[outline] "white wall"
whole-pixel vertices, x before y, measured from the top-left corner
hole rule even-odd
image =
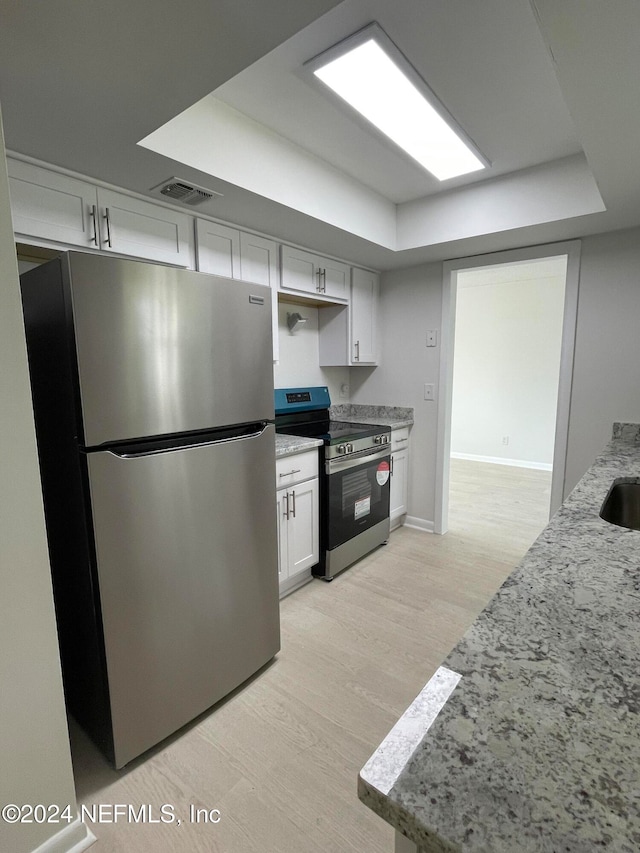
[[[208,95],[142,140],[139,144],[182,163],[246,189],[386,247],[394,248],[396,240],[396,208],[395,204],[320,158],[241,113],[212,95]]]
[[[426,348],[426,330],[439,329],[441,318],[442,278],[442,265],[438,263],[384,273],[381,279],[380,307],[381,361],[377,368],[351,368],[351,400],[355,403],[414,407],[415,422],[411,431],[408,516],[415,523],[429,526],[434,517],[435,461],[436,453],[437,403],[424,401],[424,383],[434,383],[437,392],[439,361],[439,348]]]
[[[397,249],[401,250],[465,239],[470,237],[507,231],[534,224],[553,222],[586,214],[604,211],[605,207],[585,157],[579,154],[489,180],[404,203],[398,206],[398,228]]]
[[[573,386],[571,400],[566,485],[568,491],[575,485],[611,436],[612,421],[640,422],[640,227],[582,239],[582,248]]]
[[[345,396],[341,394],[341,386],[349,384],[349,368],[319,368],[319,357],[318,311],[322,309],[309,305],[293,304],[280,302],[278,306],[279,324],[279,363],[274,365],[274,388],[293,387],[312,385],[328,385],[332,403],[348,402],[348,391]],[[307,323],[292,333],[287,327],[287,313],[297,313],[308,319]]]
[[[623,231],[583,238],[573,381],[571,398],[565,494],[572,489],[610,438],[613,421],[640,422],[640,336],[638,329],[640,318],[640,227]],[[442,295],[442,264],[436,263],[383,274],[381,290],[381,336],[382,364],[376,369],[351,369],[351,398],[353,402],[414,406],[416,422],[411,434],[411,460],[409,503],[409,515],[433,522],[435,511],[434,497],[435,485],[437,404],[423,401],[423,384],[438,380],[440,348],[426,349],[424,343],[424,331],[440,327]]]
[[[562,258],[488,269],[483,267],[458,273],[456,315],[451,443],[451,454],[514,462],[552,470],[562,331],[566,259]]]
[[[0,431],[0,467],[2,486],[0,493],[0,741],[0,803],[57,805],[62,809],[68,803],[76,816],[76,803],[63,694],[33,420],[19,286],[9,202],[4,145],[0,134]],[[48,841],[67,825],[50,823],[10,824],[0,820],[0,850],[15,853],[28,853]],[[88,838],[84,824],[71,825],[56,851],[70,850],[73,844]]]

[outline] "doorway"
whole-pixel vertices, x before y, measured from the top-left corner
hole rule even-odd
[[[444,533],[448,530],[451,453],[485,462],[526,467],[542,471],[551,468],[550,515],[563,501],[571,380],[576,321],[580,242],[572,242],[504,252],[446,263],[444,267],[436,489],[435,532]],[[557,313],[557,341],[544,330],[536,341],[535,325],[546,310]],[[564,299],[550,280],[557,282],[560,270],[564,275]],[[549,279],[540,285],[529,284],[536,270]],[[536,420],[537,410],[542,431],[529,427]],[[528,394],[524,388],[535,379],[537,386]],[[536,346],[539,369],[530,370],[536,362]],[[456,334],[460,348],[456,360]],[[456,323],[458,302],[462,310]],[[482,416],[471,419],[474,411]]]

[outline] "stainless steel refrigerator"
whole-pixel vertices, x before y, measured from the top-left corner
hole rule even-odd
[[[271,319],[270,292],[263,286],[142,262],[71,252],[21,276],[23,304],[53,581],[68,709],[119,768],[212,706],[268,662],[279,649]]]

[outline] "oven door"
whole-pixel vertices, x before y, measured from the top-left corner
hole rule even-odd
[[[382,450],[366,450],[346,458],[327,460],[325,466],[326,479],[324,525],[324,548],[331,550],[389,517],[390,485],[390,448]]]

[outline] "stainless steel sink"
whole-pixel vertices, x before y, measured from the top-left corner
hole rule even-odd
[[[626,478],[622,477],[614,480],[600,510],[600,517],[613,524],[630,529],[640,530],[640,478]]]

